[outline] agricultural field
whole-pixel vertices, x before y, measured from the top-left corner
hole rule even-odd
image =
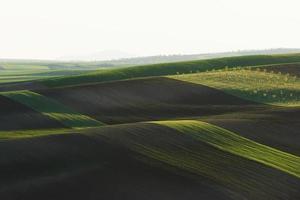
[[[86,73],[90,73],[96,70],[105,69],[105,65],[100,63],[86,62],[79,63],[69,62],[65,62],[61,63],[52,61],[25,61],[27,60],[21,61],[4,61],[0,60],[0,84],[7,83],[14,83],[27,81],[34,80],[38,80],[57,77],[63,76],[67,76],[78,75]]]
[[[102,68],[99,63],[54,63],[50,62],[0,63],[0,199],[10,200],[33,199],[54,200],[66,199],[81,200],[87,199],[146,200],[180,200],[184,199],[227,200],[300,200],[300,54],[283,54],[281,55],[256,55],[220,58],[169,63]]]

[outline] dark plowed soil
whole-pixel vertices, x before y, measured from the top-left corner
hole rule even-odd
[[[60,128],[64,127],[63,125],[58,122],[51,119],[46,116],[27,107],[10,99],[3,96],[0,96],[0,131],[14,130],[37,129],[56,128]]]
[[[63,200],[67,199],[78,200],[96,200],[100,199],[127,200],[194,200],[203,199],[207,200],[240,199],[254,199],[259,196],[257,199],[297,199],[299,193],[296,189],[300,183],[298,179],[278,170],[266,166],[214,148],[196,141],[167,127],[151,124],[134,124],[111,126],[107,126],[96,129],[91,129],[86,132],[21,139],[0,141],[0,199],[11,200],[38,200],[42,199],[51,200]],[[127,149],[115,138],[134,137],[142,131],[142,135],[135,141],[148,140],[150,145],[167,146],[181,153],[188,148],[194,156],[197,151],[204,163],[208,162],[209,169],[213,170],[221,176],[231,174],[233,179],[240,178],[243,182],[242,189],[222,184],[213,178],[209,180],[199,175],[189,173],[149,160],[145,162],[140,161],[141,155]],[[209,158],[220,161],[214,167],[214,162],[209,162]],[[169,141],[175,142],[170,146]]]
[[[252,109],[259,106],[258,104],[232,96],[221,91],[204,86],[166,78],[147,78],[90,85],[51,89],[47,90],[39,90],[37,92],[49,97],[53,98],[70,107],[77,111],[95,118],[102,122],[110,124],[141,121],[156,120],[175,118],[182,118],[196,116],[202,116],[221,113]]]
[[[1,177],[0,182],[0,199],[11,200],[36,200],[40,199],[47,200],[64,200],[68,199],[77,200],[97,200],[101,199],[114,200],[181,200],[185,199],[194,200],[203,199],[207,200],[214,199],[231,199],[229,193],[222,187],[212,183],[204,178],[197,180],[190,179],[176,173],[172,173],[156,166],[147,165],[133,158],[134,153],[123,148],[107,142],[100,135],[96,138],[79,134],[69,134],[27,139],[0,141],[0,164],[1,168],[0,173]]]
[[[261,112],[240,113],[232,114],[228,114],[217,116],[213,116],[201,119],[202,120],[225,128],[241,135],[248,138],[258,142],[281,150],[287,152],[300,156],[300,108],[275,108],[277,109],[272,109]]]
[[[271,66],[266,67],[264,68],[268,70],[267,71],[281,72],[282,73],[286,74],[288,73],[292,75],[300,76],[300,63],[298,64],[287,64]]]

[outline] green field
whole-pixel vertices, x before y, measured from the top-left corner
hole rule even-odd
[[[141,66],[126,66],[104,69],[98,62],[78,63],[55,63],[48,61],[0,63],[0,199],[143,199],[147,200],[160,199],[180,200],[184,199],[231,200],[251,199],[262,200],[295,200],[300,198],[300,85],[299,72],[300,54],[288,54],[284,55],[264,55],[232,57],[171,63],[154,64]]]

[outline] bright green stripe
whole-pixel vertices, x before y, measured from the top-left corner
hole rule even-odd
[[[0,140],[20,139],[25,138],[29,138],[43,136],[54,135],[63,134],[74,133],[74,130],[66,129],[50,129],[44,130],[46,129],[42,129],[40,130],[29,130],[11,131],[0,131]]]
[[[283,171],[290,174],[300,178],[300,157],[287,153],[283,152],[267,146],[257,143],[253,141],[240,136],[232,132],[214,125],[203,122],[192,120],[184,120],[180,121],[168,121],[152,122],[157,124],[164,125],[177,130],[184,134],[189,135],[196,139],[209,144],[220,149],[240,156],[248,159],[256,161]]]
[[[25,105],[51,118],[56,120],[69,127],[75,128],[82,127],[93,127],[102,125],[104,124],[87,116],[76,112],[56,101],[36,93],[29,91],[17,91],[13,92],[4,92],[0,94],[9,98]]]

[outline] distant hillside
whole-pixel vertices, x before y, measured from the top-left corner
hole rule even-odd
[[[143,77],[158,76],[171,75],[191,73],[199,72],[203,72],[208,70],[212,70],[221,69],[226,67],[230,68],[240,66],[254,66],[276,64],[280,64],[293,63],[300,62],[300,54],[288,54],[284,55],[262,55],[248,56],[230,57],[214,59],[201,60],[184,62],[168,63],[157,64],[149,65],[144,65],[131,67],[127,67],[114,69],[100,70],[89,73],[74,76],[60,77],[51,79],[43,80],[39,83],[51,87],[56,87],[81,84],[112,81]]]
[[[143,57],[127,58],[108,61],[104,61],[102,62],[109,63],[116,65],[130,65],[151,64],[159,63],[174,62],[186,61],[193,60],[197,60],[208,59],[226,57],[238,56],[255,55],[268,55],[283,54],[296,53],[300,53],[300,49],[294,49],[278,48],[278,49],[256,50],[235,51],[231,52],[210,53],[200,54],[180,55],[182,54],[174,55],[163,55],[151,56]]]
[[[255,50],[235,51],[231,52],[209,53],[204,54],[176,55],[163,55],[140,57],[133,57],[120,59],[104,60],[91,59],[88,61],[85,59],[81,60],[80,57],[76,58],[76,57],[71,60],[41,60],[7,59],[0,59],[0,66],[4,66],[5,69],[8,64],[10,66],[6,68],[15,68],[22,69],[29,66],[42,66],[47,68],[50,70],[67,69],[65,70],[80,69],[90,69],[90,70],[102,68],[110,68],[124,66],[129,66],[142,65],[163,63],[178,62],[198,60],[212,59],[217,58],[238,56],[259,55],[270,55],[283,54],[300,53],[300,49],[296,49],[278,48],[279,49]]]

